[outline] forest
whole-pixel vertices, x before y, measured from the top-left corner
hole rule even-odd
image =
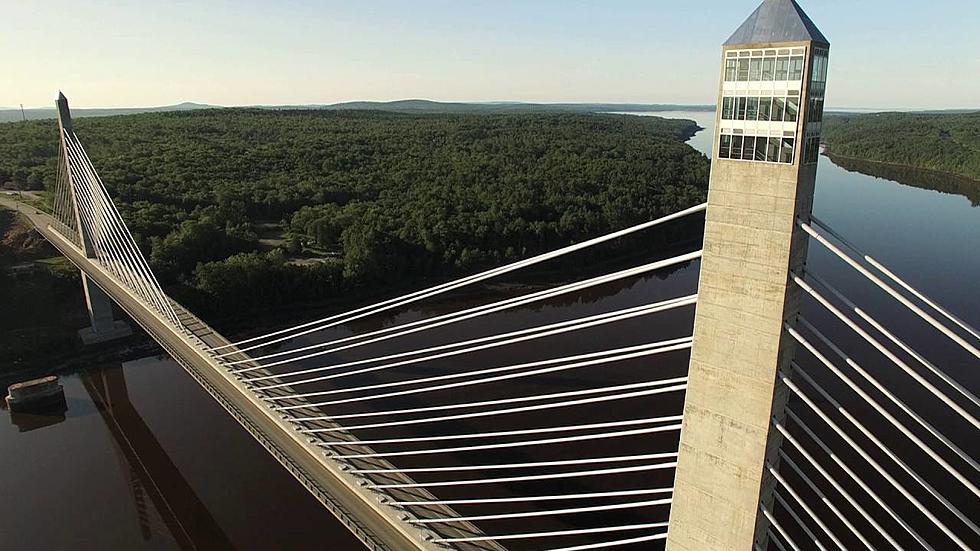
[[[823,128],[823,140],[828,145],[831,155],[868,161],[888,163],[943,172],[957,175],[980,182],[980,112],[967,113],[903,113],[843,114],[827,115]]]
[[[421,278],[471,272],[643,221],[704,201],[710,163],[684,141],[698,129],[694,122],[647,117],[566,113],[476,114],[459,113],[422,114],[361,111],[222,109],[78,119],[74,128],[161,282],[175,297],[206,314],[351,296],[377,284],[405,284]],[[49,188],[55,178],[58,146],[56,121],[43,120],[0,124],[0,187],[37,190]]]

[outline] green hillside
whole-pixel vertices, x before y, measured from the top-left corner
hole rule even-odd
[[[162,282],[184,302],[208,312],[330,298],[362,289],[406,284],[431,275],[473,271],[650,219],[704,200],[709,166],[705,157],[683,142],[698,128],[692,121],[596,114],[415,114],[360,111],[223,109],[81,119],[74,122],[77,132]],[[39,189],[50,186],[56,173],[57,125],[52,120],[0,125],[0,186]]]
[[[826,117],[822,136],[833,155],[933,170],[963,176],[980,182],[980,112],[966,113],[886,113],[855,115],[840,114]]]

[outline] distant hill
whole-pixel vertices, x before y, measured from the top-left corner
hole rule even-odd
[[[693,111],[714,111],[716,107],[708,105],[602,103],[537,103],[503,102],[472,103],[458,102],[440,102],[418,99],[408,99],[388,102],[358,101],[324,105],[320,104],[300,105],[272,105],[254,106],[254,108],[276,110],[306,110],[313,109],[336,110],[367,110],[412,113],[511,113],[557,112],[587,113],[592,112],[656,112],[680,110]],[[186,102],[175,105],[155,107],[72,109],[73,117],[92,117],[134,114],[152,112],[165,112],[220,108],[221,106]],[[24,110],[27,120],[55,118],[55,108],[33,108]],[[0,123],[22,121],[22,116],[20,108],[0,108]]]
[[[701,111],[714,111],[716,107],[709,105],[645,104],[613,103],[532,103],[510,102],[467,103],[455,102],[439,102],[418,99],[378,102],[363,101],[340,103],[320,107],[329,110],[370,110],[419,113],[450,113],[454,112],[467,113],[481,112],[496,113],[563,112],[576,112],[580,113],[595,112],[655,112],[680,110]]]
[[[186,102],[174,105],[153,107],[116,108],[94,108],[90,109],[80,108],[72,108],[72,117],[92,117],[133,114],[152,112],[165,112],[215,108],[220,107],[218,106]],[[28,120],[56,118],[56,110],[52,108],[28,108],[22,113],[20,108],[0,108],[0,123],[21,121],[23,116]]]

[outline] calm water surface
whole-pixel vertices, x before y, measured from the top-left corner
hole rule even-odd
[[[69,405],[63,416],[0,419],[0,529],[4,548],[147,549],[229,548],[358,549],[358,543],[169,358],[149,358],[63,378]],[[976,282],[980,269],[980,212],[963,197],[919,189],[840,169],[824,157],[820,161],[814,213],[974,326],[980,325],[980,298]],[[530,307],[499,313],[408,339],[390,341],[303,361],[304,368],[353,360],[602,313],[696,292],[698,263],[694,262],[664,274],[630,279]],[[390,382],[626,346],[691,334],[692,307],[504,348],[430,362],[410,368],[375,372],[308,387],[317,390]],[[330,413],[345,414],[581,389],[684,375],[688,353],[677,353],[481,387],[336,406]],[[807,267],[838,286],[947,371],[976,392],[979,382],[975,362],[813,244]],[[436,435],[534,426],[623,420],[680,412],[681,395],[663,395],[609,404],[583,413],[551,412],[357,431],[364,438]],[[809,302],[803,314],[848,348],[849,353],[908,400],[923,404],[923,414],[953,434],[970,434],[958,419],[928,403],[914,385]],[[556,481],[547,484],[486,486],[479,495],[497,498],[520,493],[567,493],[670,485],[670,474],[653,472],[619,477]],[[378,328],[493,300],[508,293],[499,290],[476,297],[455,297],[337,328],[288,344],[294,346]],[[543,530],[648,522],[665,519],[664,507],[539,520],[532,528]],[[493,463],[567,459],[581,454],[581,445],[503,450],[479,455],[480,462]],[[651,453],[676,444],[676,435],[642,436],[589,444],[588,449],[607,454]],[[713,113],[671,112],[655,115],[693,119],[706,129],[690,140],[702,153],[710,151]],[[422,456],[400,460],[399,466],[422,467],[475,461],[473,453],[434,458]],[[529,530],[530,524],[493,521],[479,525],[489,534]],[[663,258],[694,248],[646,251],[642,258]],[[813,374],[845,400],[846,392],[823,372]],[[440,497],[472,497],[472,490],[447,488]],[[358,419],[366,422],[405,419],[394,414]],[[590,540],[556,539],[548,544],[571,545]],[[957,442],[976,457],[977,442]],[[970,502],[958,496],[953,501],[969,509]],[[515,550],[541,548],[514,543]],[[874,416],[855,405],[863,419]],[[418,475],[421,481],[440,477]]]

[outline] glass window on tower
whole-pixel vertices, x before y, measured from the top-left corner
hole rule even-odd
[[[725,69],[725,81],[732,82],[736,81],[737,67],[737,59],[727,59]]]
[[[795,138],[783,138],[782,143],[779,160],[782,163],[792,164],[794,157]]]
[[[790,59],[789,70],[789,76],[788,80],[794,81],[798,81],[802,80],[804,64],[804,58],[801,56],[795,56]]]
[[[721,135],[720,139],[719,150],[719,158],[730,158],[732,136],[728,135]]]
[[[788,75],[789,57],[780,57],[776,59],[775,80],[778,81],[783,81],[787,80]]]
[[[742,159],[741,154],[743,143],[743,136],[732,136],[731,155],[731,159]]]
[[[767,159],[768,162],[779,162],[779,155],[781,144],[781,138],[773,137],[768,138]]]
[[[754,160],[759,161],[766,161],[766,153],[768,141],[766,137],[758,137],[756,141],[755,148],[755,153]]]
[[[748,81],[749,70],[750,60],[748,59],[738,59],[737,80],[743,82]]]
[[[767,57],[763,59],[762,72],[762,81],[773,81],[774,79],[775,57]]]
[[[773,98],[773,102],[771,118],[772,121],[783,121],[784,119],[785,99],[777,97]]]
[[[784,121],[791,122],[795,122],[798,120],[799,106],[799,97],[793,96],[786,97]]]
[[[772,97],[760,97],[759,109],[758,120],[763,121],[769,121],[771,116]]]
[[[744,160],[754,160],[754,152],[756,137],[752,136],[745,136],[743,144],[742,157],[740,157]]]
[[[746,114],[747,98],[743,97],[736,98],[736,107],[735,120],[746,120]]]
[[[734,109],[735,97],[724,97],[723,99],[722,120],[733,120],[734,113]]]
[[[752,97],[747,100],[746,120],[753,121],[757,120],[758,116],[759,107],[760,99],[756,97]]]
[[[752,58],[750,65],[749,81],[758,81],[762,80],[762,58]]]

